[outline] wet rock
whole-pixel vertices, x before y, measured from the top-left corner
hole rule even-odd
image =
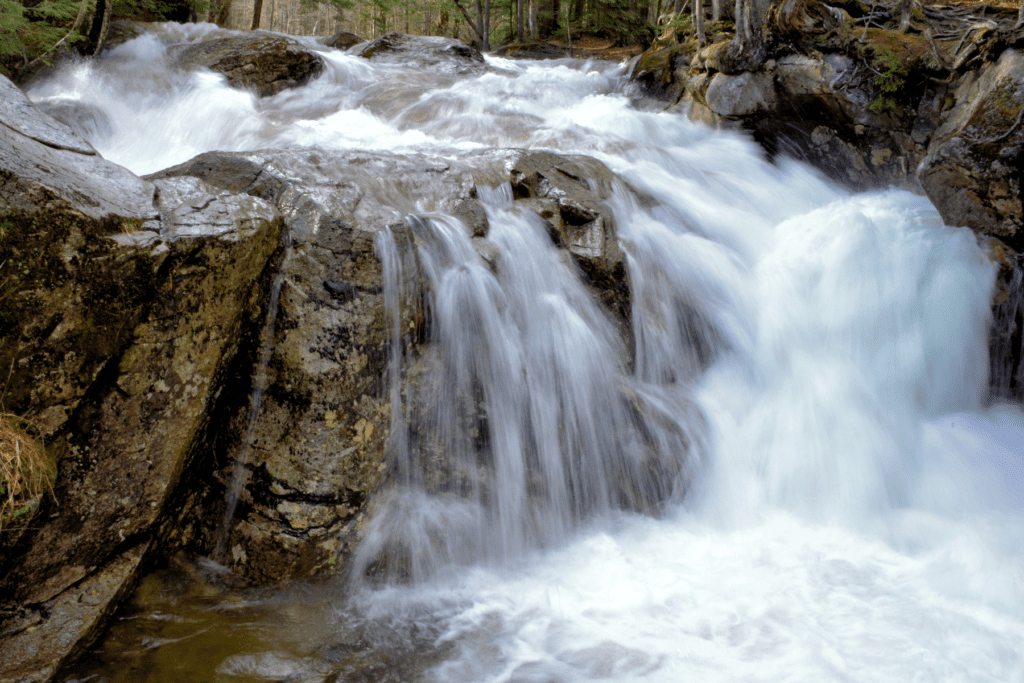
[[[451,213],[466,225],[470,229],[471,233],[474,237],[485,237],[489,229],[487,216],[483,207],[478,201],[471,199],[458,202]]]
[[[550,43],[530,41],[521,43],[511,43],[498,47],[491,52],[495,55],[512,59],[541,60],[565,59],[572,56],[567,48]]]
[[[84,648],[133,583],[135,574],[176,505],[181,482],[196,462],[212,407],[222,388],[218,379],[235,354],[248,323],[249,296],[279,242],[280,221],[275,214],[248,206],[209,214],[209,231],[200,230],[203,220],[192,212],[188,236],[170,220],[165,231],[158,215],[177,216],[169,193],[154,207],[154,185],[95,155],[54,148],[19,133],[2,118],[0,128],[0,264],[4,264],[4,303],[0,313],[0,363],[8,369],[3,407],[35,426],[58,470],[52,496],[45,496],[29,525],[8,525],[0,539],[0,680],[46,680],[59,666]],[[22,108],[22,115],[46,118],[38,110]]]
[[[280,266],[283,279],[263,402],[252,433],[252,452],[244,466],[249,479],[241,493],[238,521],[230,528],[224,561],[236,572],[260,583],[332,573],[358,538],[366,500],[386,474],[385,439],[391,427],[390,405],[385,392],[390,339],[383,298],[383,275],[374,242],[377,232],[389,228],[402,249],[411,254],[417,239],[402,220],[406,215],[437,211],[461,217],[481,258],[493,268],[501,268],[496,246],[486,240],[486,214],[476,197],[478,187],[510,182],[525,210],[534,210],[554,221],[557,239],[591,279],[595,295],[621,307],[625,291],[624,270],[605,203],[614,177],[600,162],[584,157],[517,151],[474,152],[455,159],[384,154],[296,150],[252,153],[210,153],[149,177],[160,188],[172,181],[213,196],[220,192],[245,192],[273,203],[286,219],[292,243]],[[410,332],[402,342],[408,354],[419,353],[424,321],[421,306],[403,306],[401,328]],[[245,405],[228,418],[231,434],[245,434]],[[197,516],[219,520],[220,509],[208,509]],[[220,474],[225,484],[231,478],[230,468]]]
[[[36,103],[38,108],[52,118],[66,125],[83,139],[104,137],[112,131],[111,121],[103,111],[91,104],[76,100],[52,99]]]
[[[126,219],[144,221],[157,216],[153,206],[153,187],[122,167],[99,157],[88,143],[69,128],[48,116],[28,101],[24,94],[8,80],[0,76],[0,198],[0,211],[35,210],[50,203],[58,203],[94,220],[117,215]]]
[[[435,70],[442,73],[463,74],[475,72],[484,67],[484,58],[478,50],[467,46],[456,40],[442,37],[412,36],[395,32],[391,32],[372,41],[357,49],[352,53],[376,62],[389,63],[397,63]]]
[[[722,117],[731,118],[771,113],[777,105],[774,87],[771,76],[765,73],[747,73],[733,76],[718,73],[711,80],[704,94],[705,102],[712,111]]]
[[[98,639],[116,607],[129,595],[135,584],[142,559],[149,547],[148,541],[119,554],[115,559],[99,569],[95,568],[80,583],[41,603],[22,609],[3,623],[0,638],[4,651],[4,661],[0,666],[0,680],[34,683],[52,680],[63,664],[73,661],[80,656]]]
[[[346,50],[354,46],[365,42],[363,38],[353,33],[342,30],[327,38],[322,43],[328,47],[340,50]]]
[[[47,115],[42,115],[33,103],[24,95],[22,91],[9,80],[0,75],[0,119],[6,127],[21,135],[54,149],[71,151],[86,155],[96,155],[96,152],[88,142],[68,126]]]
[[[1020,172],[1023,161],[1024,131],[1020,126],[1024,108],[1024,54],[1017,50],[1005,50],[994,65],[963,80],[950,96],[956,104],[941,117],[941,124],[932,137],[927,154],[918,171],[923,187],[948,224],[969,226],[980,232],[998,237],[1018,250],[1024,249]]]
[[[257,31],[253,31],[240,35],[210,39],[177,47],[169,51],[178,67],[189,69],[207,68],[223,74],[233,87],[254,89],[259,97],[271,96],[287,89],[298,87],[317,77],[324,69],[323,59],[297,41],[281,35]]]

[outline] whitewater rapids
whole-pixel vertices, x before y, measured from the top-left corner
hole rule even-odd
[[[490,147],[534,148],[594,156],[654,203],[620,192],[613,203],[620,242],[628,256],[636,335],[633,381],[654,391],[678,376],[708,423],[700,469],[685,496],[657,519],[619,512],[595,515],[556,546],[445,573],[412,586],[364,588],[321,620],[311,643],[264,643],[262,651],[227,654],[217,665],[218,680],[328,680],[330,669],[314,648],[330,640],[331,619],[382,623],[380,639],[407,637],[411,626],[425,626],[416,644],[444,653],[414,673],[418,679],[444,681],[702,681],[1024,682],[1024,417],[1016,404],[987,405],[987,339],[995,268],[969,229],[945,225],[926,198],[895,190],[852,195],[796,162],[770,163],[748,137],[701,127],[678,115],[637,109],[626,94],[624,66],[580,61],[518,62],[488,57],[488,71],[462,78],[371,62],[335,51],[321,51],[328,68],[314,83],[261,100],[228,86],[218,74],[175,72],[166,56],[167,45],[208,37],[213,26],[168,26],[111,50],[98,60],[69,65],[28,92],[35,102],[78,101],[98,112],[83,132],[104,157],[144,175],[212,150],[249,150],[295,146],[450,154]],[[681,302],[699,313],[714,351],[709,363],[696,363],[673,317]],[[485,199],[492,218],[507,210],[498,195]],[[515,233],[501,235],[494,241],[512,251]],[[578,362],[567,349],[553,353],[565,364]],[[569,294],[561,305],[578,310]]]

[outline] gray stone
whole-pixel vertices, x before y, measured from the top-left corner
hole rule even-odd
[[[962,80],[954,92],[955,105],[941,116],[940,124],[931,137],[926,156],[916,172],[926,192],[947,224],[968,226],[979,232],[995,236],[1019,250],[1024,248],[1024,237],[1021,233],[1024,217],[1021,205],[1019,168],[1022,160],[1020,150],[1024,140],[1021,118],[1024,114],[1024,53],[1011,49],[1003,52],[995,64]]]
[[[412,36],[395,32],[391,32],[354,49],[353,54],[381,63],[396,63],[430,69],[441,73],[464,74],[480,71],[485,65],[483,56],[479,51],[451,38],[427,36]]]
[[[103,159],[92,152],[82,153],[43,143],[19,131],[27,121],[29,130],[44,129],[49,121],[53,130],[65,129],[70,139],[79,139],[71,131],[32,106],[16,108],[7,107],[0,119],[0,157],[0,210],[34,210],[55,201],[91,218],[101,218],[114,215],[129,219],[148,219],[156,216],[153,206],[153,186],[139,178],[123,167]],[[10,83],[0,76],[0,84]]]
[[[257,31],[227,37],[213,38],[172,48],[170,52],[176,65],[188,69],[206,68],[224,74],[230,84],[235,87],[253,89],[259,97],[271,96],[286,89],[298,87],[317,77],[323,71],[324,65],[322,58],[298,41],[281,35]]]
[[[771,76],[763,72],[748,72],[732,76],[719,73],[712,78],[705,93],[705,100],[709,108],[718,115],[728,118],[770,113],[776,108],[777,104],[774,86]]]
[[[20,89],[4,76],[0,76],[0,123],[28,138],[54,149],[71,151],[87,155],[98,154],[89,143],[69,127],[40,111],[24,94]]]

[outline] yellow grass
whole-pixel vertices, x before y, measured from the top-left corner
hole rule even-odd
[[[42,447],[15,426],[19,421],[15,416],[0,413],[0,528],[12,521],[28,517],[38,504],[39,499],[51,486],[55,473],[55,468],[49,461]]]

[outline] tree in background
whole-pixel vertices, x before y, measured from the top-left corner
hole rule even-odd
[[[47,0],[26,8],[24,3],[13,0],[0,0],[0,71],[7,75],[23,70],[43,59],[59,47],[70,46],[85,40],[85,36],[80,32],[90,7],[90,0]]]
[[[47,63],[59,51],[75,48],[87,54],[93,54],[102,49],[111,21],[116,18],[130,18],[144,20],[169,20],[186,21],[209,9],[208,0],[20,0],[0,0],[0,72],[10,76],[24,75],[43,62]]]

